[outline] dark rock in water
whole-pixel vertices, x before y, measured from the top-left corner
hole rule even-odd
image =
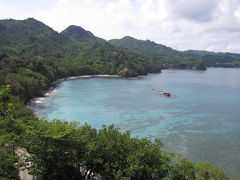
[[[169,93],[163,93],[164,96],[170,97],[172,95]]]

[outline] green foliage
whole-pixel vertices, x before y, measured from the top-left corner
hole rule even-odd
[[[196,165],[198,177],[199,180],[226,180],[230,179],[224,174],[224,172],[211,165],[210,163],[206,162],[200,162],[202,163],[197,163]]]
[[[171,171],[171,175],[170,175],[172,179],[185,180],[197,179],[196,178],[196,168],[194,163],[188,160],[177,157],[177,160],[173,165],[170,171]]]
[[[17,164],[17,157],[7,148],[9,147],[3,147],[5,146],[1,144],[0,147],[0,179],[3,180],[18,179],[18,170],[15,164],[16,162]]]
[[[21,137],[21,136],[24,132],[25,128],[25,123],[28,119],[30,115],[31,119],[32,113],[29,111],[24,109],[24,107],[22,103],[20,103],[19,99],[15,97],[10,94],[10,86],[2,86],[0,90],[0,139],[0,143],[4,144],[8,142],[8,146],[12,145],[13,147],[15,143],[20,143]]]
[[[126,169],[127,175],[130,179],[150,179],[148,180],[160,179],[168,176],[170,168],[170,164],[171,160],[170,156],[162,150],[162,144],[159,140],[155,140],[155,142],[152,142],[146,139],[137,139],[136,141],[137,145],[134,148],[136,149],[132,152],[131,152],[128,158],[129,167]]]
[[[53,121],[49,123],[43,120],[33,124],[27,131],[24,138],[26,139],[26,146],[28,150],[32,155],[28,160],[31,161],[37,166],[30,167],[29,171],[33,174],[43,178],[41,179],[71,179],[77,176],[79,172],[75,169],[80,166],[73,167],[77,163],[75,155],[76,155],[76,142],[78,138],[76,130],[76,125],[73,123],[67,123],[57,120]]]
[[[32,112],[25,109],[23,104],[21,103],[17,97],[11,95],[11,90],[10,86],[1,86],[0,89],[0,179],[18,179],[18,170],[14,163],[18,163],[18,159],[15,153],[15,146],[22,144],[22,137],[25,132],[26,127],[34,118]]]
[[[196,164],[188,160],[182,158],[175,154],[167,152],[162,149],[162,142],[158,139],[152,141],[145,139],[132,138],[129,132],[122,133],[117,129],[112,126],[107,127],[105,126],[98,131],[87,125],[81,126],[73,122],[69,123],[57,120],[54,120],[50,122],[42,120],[34,123],[32,127],[28,129],[25,139],[27,140],[26,146],[31,155],[29,160],[35,165],[29,168],[30,172],[42,179],[82,179],[100,177],[107,180],[114,179],[131,179],[138,180],[147,179],[151,180],[160,179],[177,179],[181,180],[196,179],[228,180],[224,173],[209,164],[201,163]]]

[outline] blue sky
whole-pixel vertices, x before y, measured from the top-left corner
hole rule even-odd
[[[0,0],[0,19],[12,18],[17,19],[24,19],[29,17],[33,17],[48,25],[57,31],[61,31],[70,25],[78,25],[92,32],[97,36],[107,39],[120,38],[127,35],[144,40],[149,39],[161,44],[163,44],[179,50],[183,50],[194,49],[227,52],[236,52],[240,53],[240,0],[146,0],[41,0],[37,1],[31,0]]]

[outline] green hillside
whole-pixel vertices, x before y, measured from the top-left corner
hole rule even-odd
[[[132,37],[128,36],[126,36],[121,39],[117,39],[109,40],[108,42],[113,45],[120,48],[124,49],[128,51],[135,52],[133,53],[149,56],[159,56],[163,57],[172,54],[177,53],[177,51],[173,50],[173,49],[163,45],[155,43],[155,42],[149,40],[143,41],[145,40],[138,40]]]
[[[0,21],[0,52],[5,53],[9,55],[16,55],[26,57],[39,56],[48,57],[53,57],[62,58],[64,53],[66,53],[66,46],[71,45],[71,41],[67,38],[40,22],[32,18],[29,18],[25,20],[17,20],[9,19]]]
[[[149,40],[143,41],[145,40],[138,40],[131,37],[127,36],[121,39],[115,39],[108,41],[111,44],[126,51],[135,53],[144,57],[150,59],[157,61],[161,61],[164,64],[169,68],[195,68],[193,63],[200,62],[199,69],[203,68],[202,63],[206,64],[206,66],[211,67],[238,67],[240,64],[240,55],[232,53],[217,53],[205,51],[196,51],[192,50],[186,51],[178,51],[163,45],[154,42]]]
[[[203,62],[207,64],[207,66],[212,67],[240,67],[240,54],[232,53],[224,53],[220,52],[218,53],[205,51],[189,50],[187,51],[183,51],[183,56],[188,56],[192,58],[192,59],[197,58],[201,59]]]

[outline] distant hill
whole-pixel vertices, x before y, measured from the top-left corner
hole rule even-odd
[[[164,56],[178,52],[171,48],[154,42],[149,40],[143,41],[145,40],[138,40],[134,38],[129,36],[126,36],[121,39],[117,39],[109,40],[108,42],[113,45],[117,47],[121,48],[125,50],[133,52],[137,54],[152,56],[158,55],[159,56]]]
[[[186,56],[193,59],[197,59],[196,58],[200,59],[210,67],[240,67],[240,54],[234,53],[226,53],[218,52],[218,53],[206,51],[190,50],[186,51],[183,51],[183,56]]]
[[[202,62],[208,66],[223,67],[231,67],[240,66],[240,54],[228,53],[217,53],[205,51],[196,51],[192,50],[186,51],[178,51],[171,48],[154,42],[149,40],[143,41],[145,40],[139,40],[132,37],[127,36],[121,39],[117,39],[109,40],[108,42],[116,47],[120,48],[129,52],[132,52],[145,57],[146,58],[154,60],[161,61],[169,67],[184,68],[190,68],[187,66],[193,62]]]

